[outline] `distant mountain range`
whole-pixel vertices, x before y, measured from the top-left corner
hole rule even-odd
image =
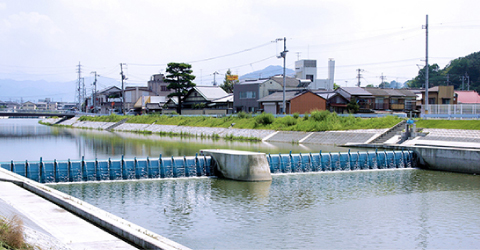
[[[0,101],[5,101],[24,102],[29,101],[36,102],[49,97],[51,101],[64,102],[74,102],[76,97],[77,81],[75,80],[64,82],[53,82],[42,80],[35,81],[33,80],[22,80],[0,79]],[[249,79],[268,78],[275,75],[279,75],[283,74],[283,66],[273,66],[271,65],[263,69],[246,74],[239,77],[240,80]],[[97,90],[101,90],[107,87],[114,86],[121,86],[118,80],[103,77],[97,80]],[[92,84],[94,80],[93,77],[85,77],[86,93],[88,97],[92,92]],[[286,73],[287,76],[295,76],[295,71],[287,68]]]
[[[30,101],[35,102],[49,98],[53,101],[73,102],[75,99],[77,86],[77,82],[76,80],[65,82],[51,82],[43,80],[36,81],[32,80],[23,80],[21,81],[9,79],[0,79],[0,101],[8,101],[21,102]],[[97,81],[97,90],[101,90],[108,86],[115,85],[119,85],[118,81],[108,78],[100,78],[102,79]],[[93,77],[85,77],[86,95],[90,95],[92,91],[92,87]]]
[[[277,75],[283,75],[283,67],[281,66],[275,65],[277,66],[270,65],[264,69],[256,71],[243,75],[238,78],[241,80],[251,79],[268,78]],[[295,76],[295,71],[291,69],[286,68],[286,75],[289,76]]]

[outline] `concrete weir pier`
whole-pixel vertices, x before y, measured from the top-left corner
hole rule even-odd
[[[208,149],[199,151],[204,155],[211,156],[214,160],[216,164],[216,170],[220,177],[234,180],[245,181],[271,181],[272,178],[268,161],[265,153],[261,153],[235,150],[215,149]]]
[[[420,156],[419,163],[422,168],[432,170],[436,170],[472,174],[480,174],[480,149],[459,148],[447,147],[418,146],[417,146],[411,148]]]

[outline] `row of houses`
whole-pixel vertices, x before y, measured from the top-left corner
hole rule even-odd
[[[377,112],[419,112],[422,102],[425,98],[425,91],[418,89],[387,89],[362,87],[342,87],[332,90],[308,89],[308,82],[291,77],[287,77],[285,95],[283,91],[283,76],[275,76],[267,79],[247,80],[234,84],[234,93],[227,93],[218,86],[196,86],[189,90],[182,103],[182,114],[198,115],[205,114],[225,115],[242,111],[256,113],[263,112],[277,114],[283,114],[283,100],[285,100],[286,114],[298,113],[302,114],[317,110],[328,110],[332,112],[343,113],[349,112],[348,104],[353,102],[358,104],[358,112],[366,113]],[[95,105],[97,112],[106,114],[120,111],[122,107],[122,93],[125,93],[124,108],[138,114],[143,113],[157,113],[170,114],[175,112],[178,104],[177,98],[167,98],[169,91],[159,76],[152,76],[152,81],[163,84],[164,88],[152,85],[145,87],[138,86],[128,87],[123,91],[114,85],[96,93],[96,101],[94,106],[91,98],[86,101],[87,110],[93,111]],[[474,91],[454,91],[453,86],[436,86],[429,89],[429,104],[480,103],[480,95]],[[36,103],[28,102],[20,104],[9,102],[0,102],[0,107],[12,109],[35,110],[67,110],[75,107],[75,103],[60,103],[43,100]]]
[[[284,98],[286,108],[285,113],[289,114],[298,113],[307,113],[313,110],[327,110],[339,113],[349,112],[347,105],[352,102],[357,103],[359,108],[358,112],[368,113],[375,112],[419,112],[425,93],[422,89],[387,89],[363,87],[341,87],[334,90],[310,89],[308,88],[311,81],[286,76],[285,95],[283,91],[283,76],[275,76],[265,79],[245,80],[235,84],[233,93],[227,93],[218,86],[198,86],[191,88],[182,101],[182,114],[196,115],[203,114],[213,114],[222,115],[240,112],[240,111],[254,113],[264,112],[282,115]],[[167,98],[170,91],[165,87],[157,87],[155,91],[151,82],[148,87],[128,87],[124,90],[125,94],[125,102],[124,107],[137,113],[157,113],[170,114],[175,112],[178,104],[177,98]],[[429,104],[456,104],[460,97],[478,95],[476,92],[454,91],[452,86],[437,86],[429,89]],[[111,87],[97,93],[97,104],[101,113],[107,113],[113,110],[120,111],[122,103],[122,90],[117,87]],[[163,75],[156,75],[151,77],[158,82],[163,82]]]
[[[70,110],[76,106],[76,104],[75,103],[63,102],[54,102],[47,99],[48,100],[40,100],[37,102],[28,101],[19,103],[18,102],[6,101],[1,101],[0,99],[0,109],[9,111],[28,110],[48,111],[65,110]]]

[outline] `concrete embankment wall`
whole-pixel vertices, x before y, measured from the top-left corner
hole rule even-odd
[[[139,226],[89,204],[83,201],[41,184],[6,170],[0,168],[0,181],[5,181],[12,182],[19,186],[24,188],[78,216],[83,219],[137,247],[143,249],[190,249],[188,248]]]
[[[388,129],[368,129],[358,130],[336,131],[307,132],[293,131],[281,131],[267,130],[249,129],[198,127],[194,127],[170,125],[146,124],[123,123],[114,129],[116,131],[124,131],[128,132],[143,131],[149,131],[153,133],[163,132],[168,134],[169,132],[178,134],[183,133],[199,136],[211,136],[215,134],[221,137],[232,136],[250,138],[254,137],[266,141],[279,142],[312,144],[335,145],[341,145],[347,143],[364,143],[376,137]],[[83,128],[104,130],[114,124],[113,122],[92,122],[80,121],[76,117],[60,123],[63,125],[71,126],[75,128]],[[52,119],[46,119],[42,122],[53,124],[58,120]]]
[[[480,174],[480,150],[476,149],[447,148],[420,146],[411,147],[417,154],[419,158],[419,166],[424,169],[435,170],[464,173],[473,174]]]

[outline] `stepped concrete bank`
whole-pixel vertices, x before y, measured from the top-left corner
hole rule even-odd
[[[0,216],[6,210],[11,210],[21,213],[20,217],[26,217],[32,221],[46,233],[63,243],[67,248],[76,249],[133,249],[137,248],[144,249],[189,249],[177,243],[98,208],[80,200],[39,183],[28,179],[6,170],[0,168],[0,198],[8,209],[1,209]]]
[[[117,131],[133,132],[140,131],[149,131],[153,133],[157,133],[161,132],[165,133],[188,134],[199,136],[210,136],[217,135],[221,137],[231,136],[249,138],[257,138],[263,141],[296,143],[331,145],[340,145],[348,143],[366,143],[374,139],[389,129],[368,129],[341,131],[302,132],[296,131],[280,131],[268,130],[246,129],[208,127],[196,127],[169,125],[145,124],[124,123],[117,126],[112,130]],[[59,123],[62,125],[71,126],[74,128],[81,128],[105,130],[117,124],[113,122],[96,122],[80,121],[77,117]],[[44,119],[42,122],[50,124],[54,124],[60,120],[52,118],[50,119]]]

